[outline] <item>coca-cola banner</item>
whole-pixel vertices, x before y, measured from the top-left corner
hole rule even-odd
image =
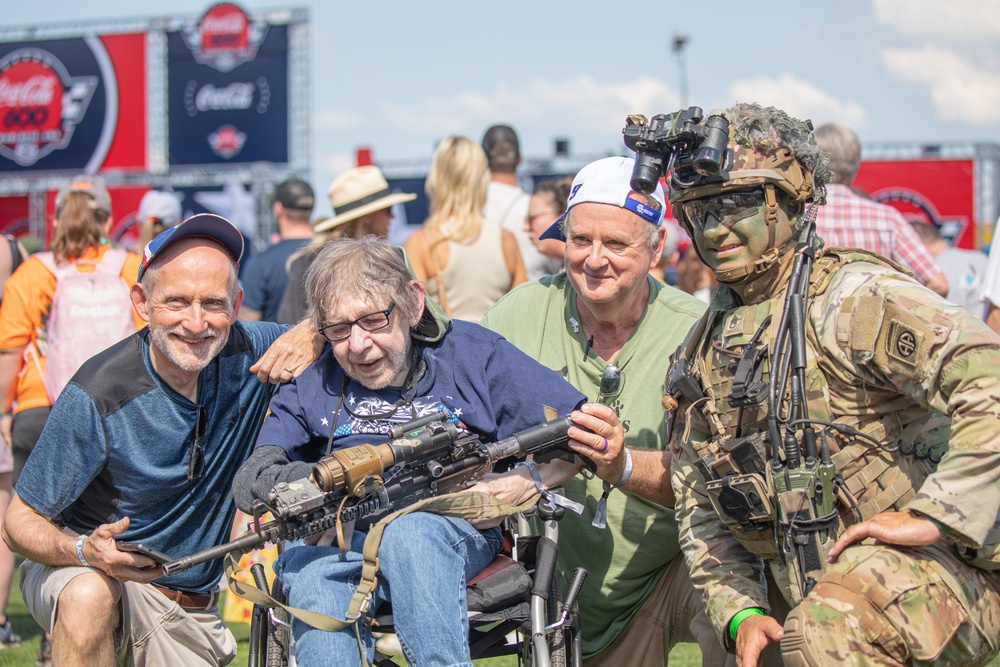
[[[171,165],[237,164],[252,162],[288,163],[288,33],[286,25],[269,25],[265,21],[252,18],[236,4],[222,3],[209,8],[198,22],[182,30],[168,33],[168,75],[169,161]]]
[[[108,168],[142,169],[146,167],[145,40],[144,34],[122,34],[66,39],[0,43],[0,172],[62,170],[95,171]]]
[[[906,218],[936,224],[946,240],[958,248],[976,248],[978,243],[975,216],[975,166],[972,159],[914,159],[910,160],[871,160],[862,162],[853,184],[865,191],[875,200],[892,206],[900,210]]]
[[[27,196],[13,196],[9,197],[0,197],[0,231],[12,234],[19,237],[29,233],[29,201]]]

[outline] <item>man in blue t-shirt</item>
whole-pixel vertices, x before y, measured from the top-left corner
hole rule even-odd
[[[303,180],[292,178],[281,183],[276,190],[272,208],[280,240],[262,252],[249,258],[241,275],[245,296],[239,317],[242,320],[275,322],[288,281],[287,261],[297,252],[306,246],[315,235],[310,219],[314,204],[314,194],[310,185]]]
[[[235,657],[236,642],[221,621],[216,603],[222,567],[218,560],[167,578],[153,558],[125,549],[124,542],[140,544],[177,558],[226,541],[235,511],[230,495],[233,474],[248,454],[276,384],[260,383],[253,373],[269,374],[272,381],[286,380],[317,357],[318,337],[303,324],[290,335],[298,354],[278,354],[267,350],[286,328],[279,325],[235,322],[243,295],[236,279],[244,242],[237,228],[220,216],[200,214],[156,236],[147,247],[131,297],[135,309],[150,326],[86,361],[61,394],[20,477],[1,532],[10,549],[27,557],[21,569],[21,591],[35,620],[52,635],[53,660],[58,664],[135,665],[225,665]]]
[[[401,251],[369,235],[361,239],[335,238],[320,252],[306,283],[311,319],[332,345],[329,350],[274,397],[252,455],[238,473],[233,487],[238,507],[250,509],[254,499],[265,499],[275,483],[307,479],[316,460],[333,449],[387,442],[391,427],[441,411],[455,424],[487,441],[501,439],[547,420],[546,412],[572,416],[570,448],[595,460],[597,476],[613,476],[602,453],[620,447],[624,435],[613,410],[603,405],[582,405],[586,396],[495,334],[473,323],[449,320],[411,276]],[[392,599],[396,631],[411,665],[470,665],[464,584],[498,554],[502,540],[497,528],[478,529],[465,520],[416,511],[389,522],[379,547],[380,581],[368,611],[372,613],[380,600]],[[274,566],[290,605],[344,619],[360,575],[367,522],[360,521],[342,548],[316,535],[310,544],[291,542]],[[335,633],[318,631],[297,620],[292,624],[298,664],[359,665],[359,642],[372,660],[373,638],[365,621]],[[574,462],[541,465],[541,484],[551,487],[577,471]],[[514,475],[530,479],[530,471],[519,467],[476,486],[489,493],[499,477]],[[523,498],[496,493],[503,500],[520,504],[536,492],[533,484]]]

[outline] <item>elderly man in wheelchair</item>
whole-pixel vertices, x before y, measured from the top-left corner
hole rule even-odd
[[[276,485],[308,478],[321,457],[353,445],[385,443],[394,427],[438,412],[460,431],[494,442],[557,416],[570,415],[567,448],[593,462],[594,473],[613,484],[623,474],[623,430],[613,410],[601,404],[584,404],[586,398],[552,371],[534,361],[492,332],[468,322],[449,321],[412,276],[400,250],[371,238],[334,240],[322,251],[305,279],[312,320],[331,345],[313,365],[279,391],[262,426],[252,455],[241,468],[233,485],[237,505],[248,512],[256,499],[265,500]],[[356,611],[360,621],[335,632],[321,632],[296,619],[293,623],[295,657],[299,665],[355,665],[373,660],[374,640],[366,620],[381,601],[392,600],[395,629],[409,663],[419,665],[470,665],[465,583],[491,562],[503,546],[497,519],[470,520],[417,510],[387,523],[377,550],[380,577],[371,597]],[[274,567],[289,605],[346,620],[364,565],[362,550],[368,532],[378,515],[288,544]],[[579,470],[579,462],[559,459],[537,466],[519,466],[503,473],[490,473],[472,488],[516,505],[529,501],[533,490],[555,486]],[[384,470],[383,482],[405,474],[404,465]]]

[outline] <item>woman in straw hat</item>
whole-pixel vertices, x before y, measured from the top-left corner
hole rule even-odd
[[[423,227],[408,238],[404,245],[417,276],[425,283],[428,295],[435,299],[451,317],[478,322],[488,308],[513,287],[526,281],[525,269],[514,235],[494,222],[484,219],[482,212],[490,179],[486,154],[479,145],[465,137],[450,137],[441,141],[434,155],[426,183],[426,191],[430,199],[430,215]]]
[[[331,239],[341,237],[359,238],[364,235],[373,234],[384,240],[387,236],[392,215],[391,208],[394,204],[415,200],[416,195],[405,193],[392,193],[388,183],[379,168],[375,166],[364,166],[350,169],[333,180],[329,188],[328,193],[335,216],[315,223],[314,228],[317,234],[309,245],[288,259],[289,281],[277,317],[278,323],[296,324],[306,315],[305,275],[321,248]]]

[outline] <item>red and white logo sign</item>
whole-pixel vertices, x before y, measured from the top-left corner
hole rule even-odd
[[[219,127],[216,131],[209,135],[208,139],[211,149],[216,155],[225,159],[229,159],[237,155],[241,152],[248,135],[232,125],[227,124]]]
[[[208,65],[222,72],[229,72],[242,63],[253,60],[268,28],[267,22],[252,20],[242,8],[233,3],[224,2],[214,5],[207,10],[197,25],[184,28],[181,32],[187,45],[191,50],[197,62]]]
[[[62,62],[46,51],[35,48],[25,48],[8,53],[0,62],[0,154],[14,161],[21,166],[29,166],[55,150],[66,148],[69,144],[76,126],[83,118],[98,84],[97,76],[70,77]]]

